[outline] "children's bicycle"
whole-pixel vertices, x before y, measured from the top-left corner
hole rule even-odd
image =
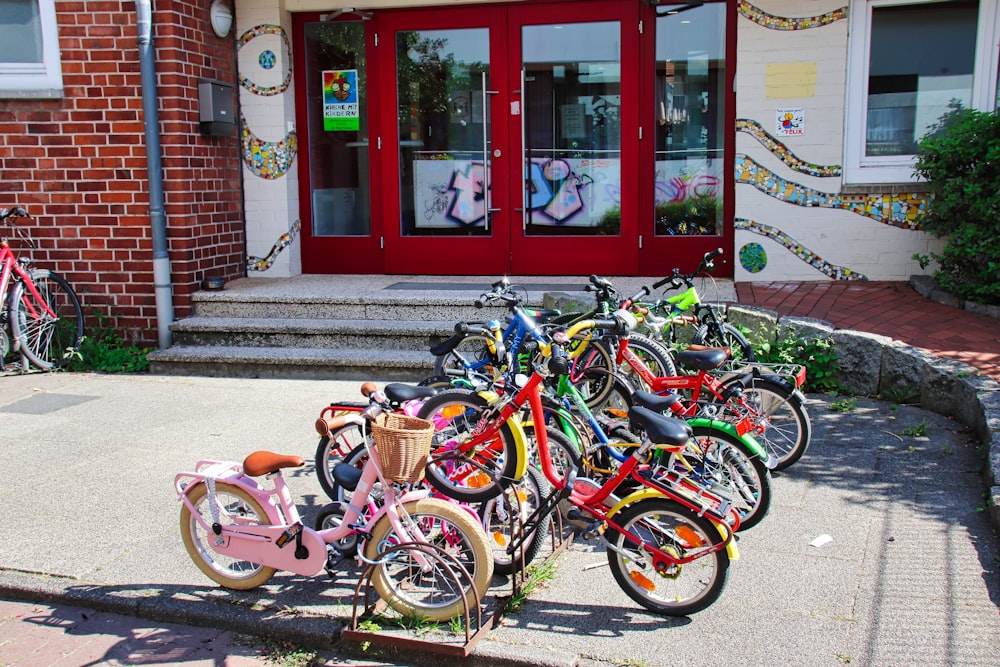
[[[484,530],[469,513],[452,502],[428,497],[429,490],[411,488],[422,472],[422,459],[413,452],[394,447],[392,439],[384,436],[379,444],[371,444],[352,502],[342,509],[342,520],[331,528],[315,530],[303,524],[280,470],[304,465],[302,458],[257,450],[241,463],[201,460],[193,470],[175,476],[175,489],[181,502],[180,527],[185,548],[200,571],[227,589],[246,590],[265,584],[279,569],[310,577],[324,569],[332,578],[347,546],[357,544],[357,560],[374,568],[371,577],[375,592],[400,614],[440,621],[460,616],[470,600],[481,600],[488,589],[494,568]],[[378,440],[378,430],[430,433],[427,423],[407,417],[402,424],[373,425]],[[380,414],[378,404],[360,413],[338,416],[339,421],[366,424]],[[379,499],[371,492],[377,484],[382,491]]]
[[[721,594],[727,577],[730,559],[738,556],[732,533],[739,525],[739,517],[726,500],[686,478],[656,476],[644,466],[654,448],[683,449],[692,433],[687,423],[638,406],[629,411],[630,422],[648,436],[604,483],[577,476],[581,461],[574,451],[549,438],[546,428],[534,428],[538,462],[545,477],[555,489],[524,523],[524,538],[533,533],[540,520],[567,502],[587,525],[582,534],[587,540],[602,535],[607,543],[609,565],[617,582],[630,597],[648,609],[666,615],[685,615],[706,608]],[[434,435],[440,448],[449,445],[466,460],[480,448],[499,452],[498,442],[504,443],[525,432],[519,416],[527,406],[532,424],[545,424],[542,386],[548,377],[564,375],[569,368],[563,346],[576,327],[619,330],[624,326],[620,319],[606,321],[584,320],[539,348],[543,356],[516,392],[488,401],[469,390],[449,390],[427,400],[419,414],[423,418],[440,418],[448,423]],[[433,483],[435,469],[442,473],[438,481],[450,493],[475,496],[477,489],[449,476],[445,460],[428,464],[428,474]],[[614,494],[629,479],[639,488],[620,500]],[[512,554],[520,546],[517,539],[508,548]]]
[[[8,237],[0,232],[0,343],[0,371],[5,369],[4,361],[10,353],[20,353],[22,359],[43,370],[58,368],[68,362],[83,340],[84,334],[84,316],[78,297],[66,280],[60,275],[44,269],[32,269],[30,258],[16,256],[8,242]],[[35,249],[35,244],[25,231],[14,224],[14,219],[31,217],[25,209],[16,207],[12,209],[0,209],[0,222],[30,249]]]

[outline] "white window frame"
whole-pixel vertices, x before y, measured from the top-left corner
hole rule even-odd
[[[920,180],[913,173],[915,155],[868,157],[864,155],[867,126],[868,74],[872,7],[926,4],[942,0],[850,0],[847,72],[846,111],[843,180],[845,185],[908,183]],[[973,78],[972,108],[989,112],[996,107],[998,52],[1000,48],[1000,34],[998,5],[1000,0],[980,0],[980,6]]]
[[[37,0],[42,34],[42,63],[18,63],[0,62],[0,98],[42,98],[63,97],[63,86],[55,4],[55,0]]]

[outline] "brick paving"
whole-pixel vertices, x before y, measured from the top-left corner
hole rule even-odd
[[[756,306],[777,312],[780,317],[789,315],[813,318],[829,322],[837,328],[850,329],[883,335],[926,350],[937,356],[959,360],[1000,382],[1000,321],[992,317],[940,304],[921,295],[907,282],[758,282],[736,283],[739,304]]]

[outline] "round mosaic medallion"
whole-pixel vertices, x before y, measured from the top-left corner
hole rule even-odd
[[[272,69],[276,63],[276,56],[274,52],[270,50],[264,50],[259,54],[258,61],[261,67],[266,70]]]
[[[742,266],[745,270],[751,273],[757,273],[763,270],[767,263],[767,258],[765,250],[759,243],[753,242],[744,245],[739,251],[739,259]]]

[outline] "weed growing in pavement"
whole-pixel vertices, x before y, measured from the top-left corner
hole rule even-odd
[[[847,655],[839,652],[836,656],[837,661],[841,664],[845,665],[851,663],[851,658]]]
[[[554,578],[555,570],[555,565],[554,561],[544,561],[544,562],[528,566],[525,571],[526,577],[525,581],[517,595],[512,597],[506,604],[506,612],[511,613],[518,611],[529,596],[532,591],[540,585],[550,581]]]
[[[243,635],[236,635],[233,639],[233,643],[254,648],[257,653],[268,662],[283,667],[321,667],[328,664],[326,659],[319,656],[318,652],[302,648],[292,643],[268,638],[264,639]]]
[[[648,667],[648,662],[642,659],[634,658],[627,658],[621,663],[620,667]]]
[[[830,409],[837,412],[845,413],[854,411],[857,407],[857,398],[852,396],[853,397],[846,397],[830,404]]]
[[[373,634],[378,633],[383,627],[373,619],[365,619],[358,624],[358,630],[362,632]],[[364,641],[360,644],[363,651],[367,651],[371,645],[371,641]]]
[[[463,615],[457,615],[448,621],[450,631],[454,634],[464,634],[465,630],[465,619]]]
[[[907,385],[900,387],[887,387],[878,397],[879,399],[889,401],[895,404],[917,403],[920,395],[918,389],[911,385]]]
[[[919,423],[911,427],[902,430],[899,434],[904,436],[915,437],[922,437],[927,435],[927,424],[925,419],[921,419]]]

